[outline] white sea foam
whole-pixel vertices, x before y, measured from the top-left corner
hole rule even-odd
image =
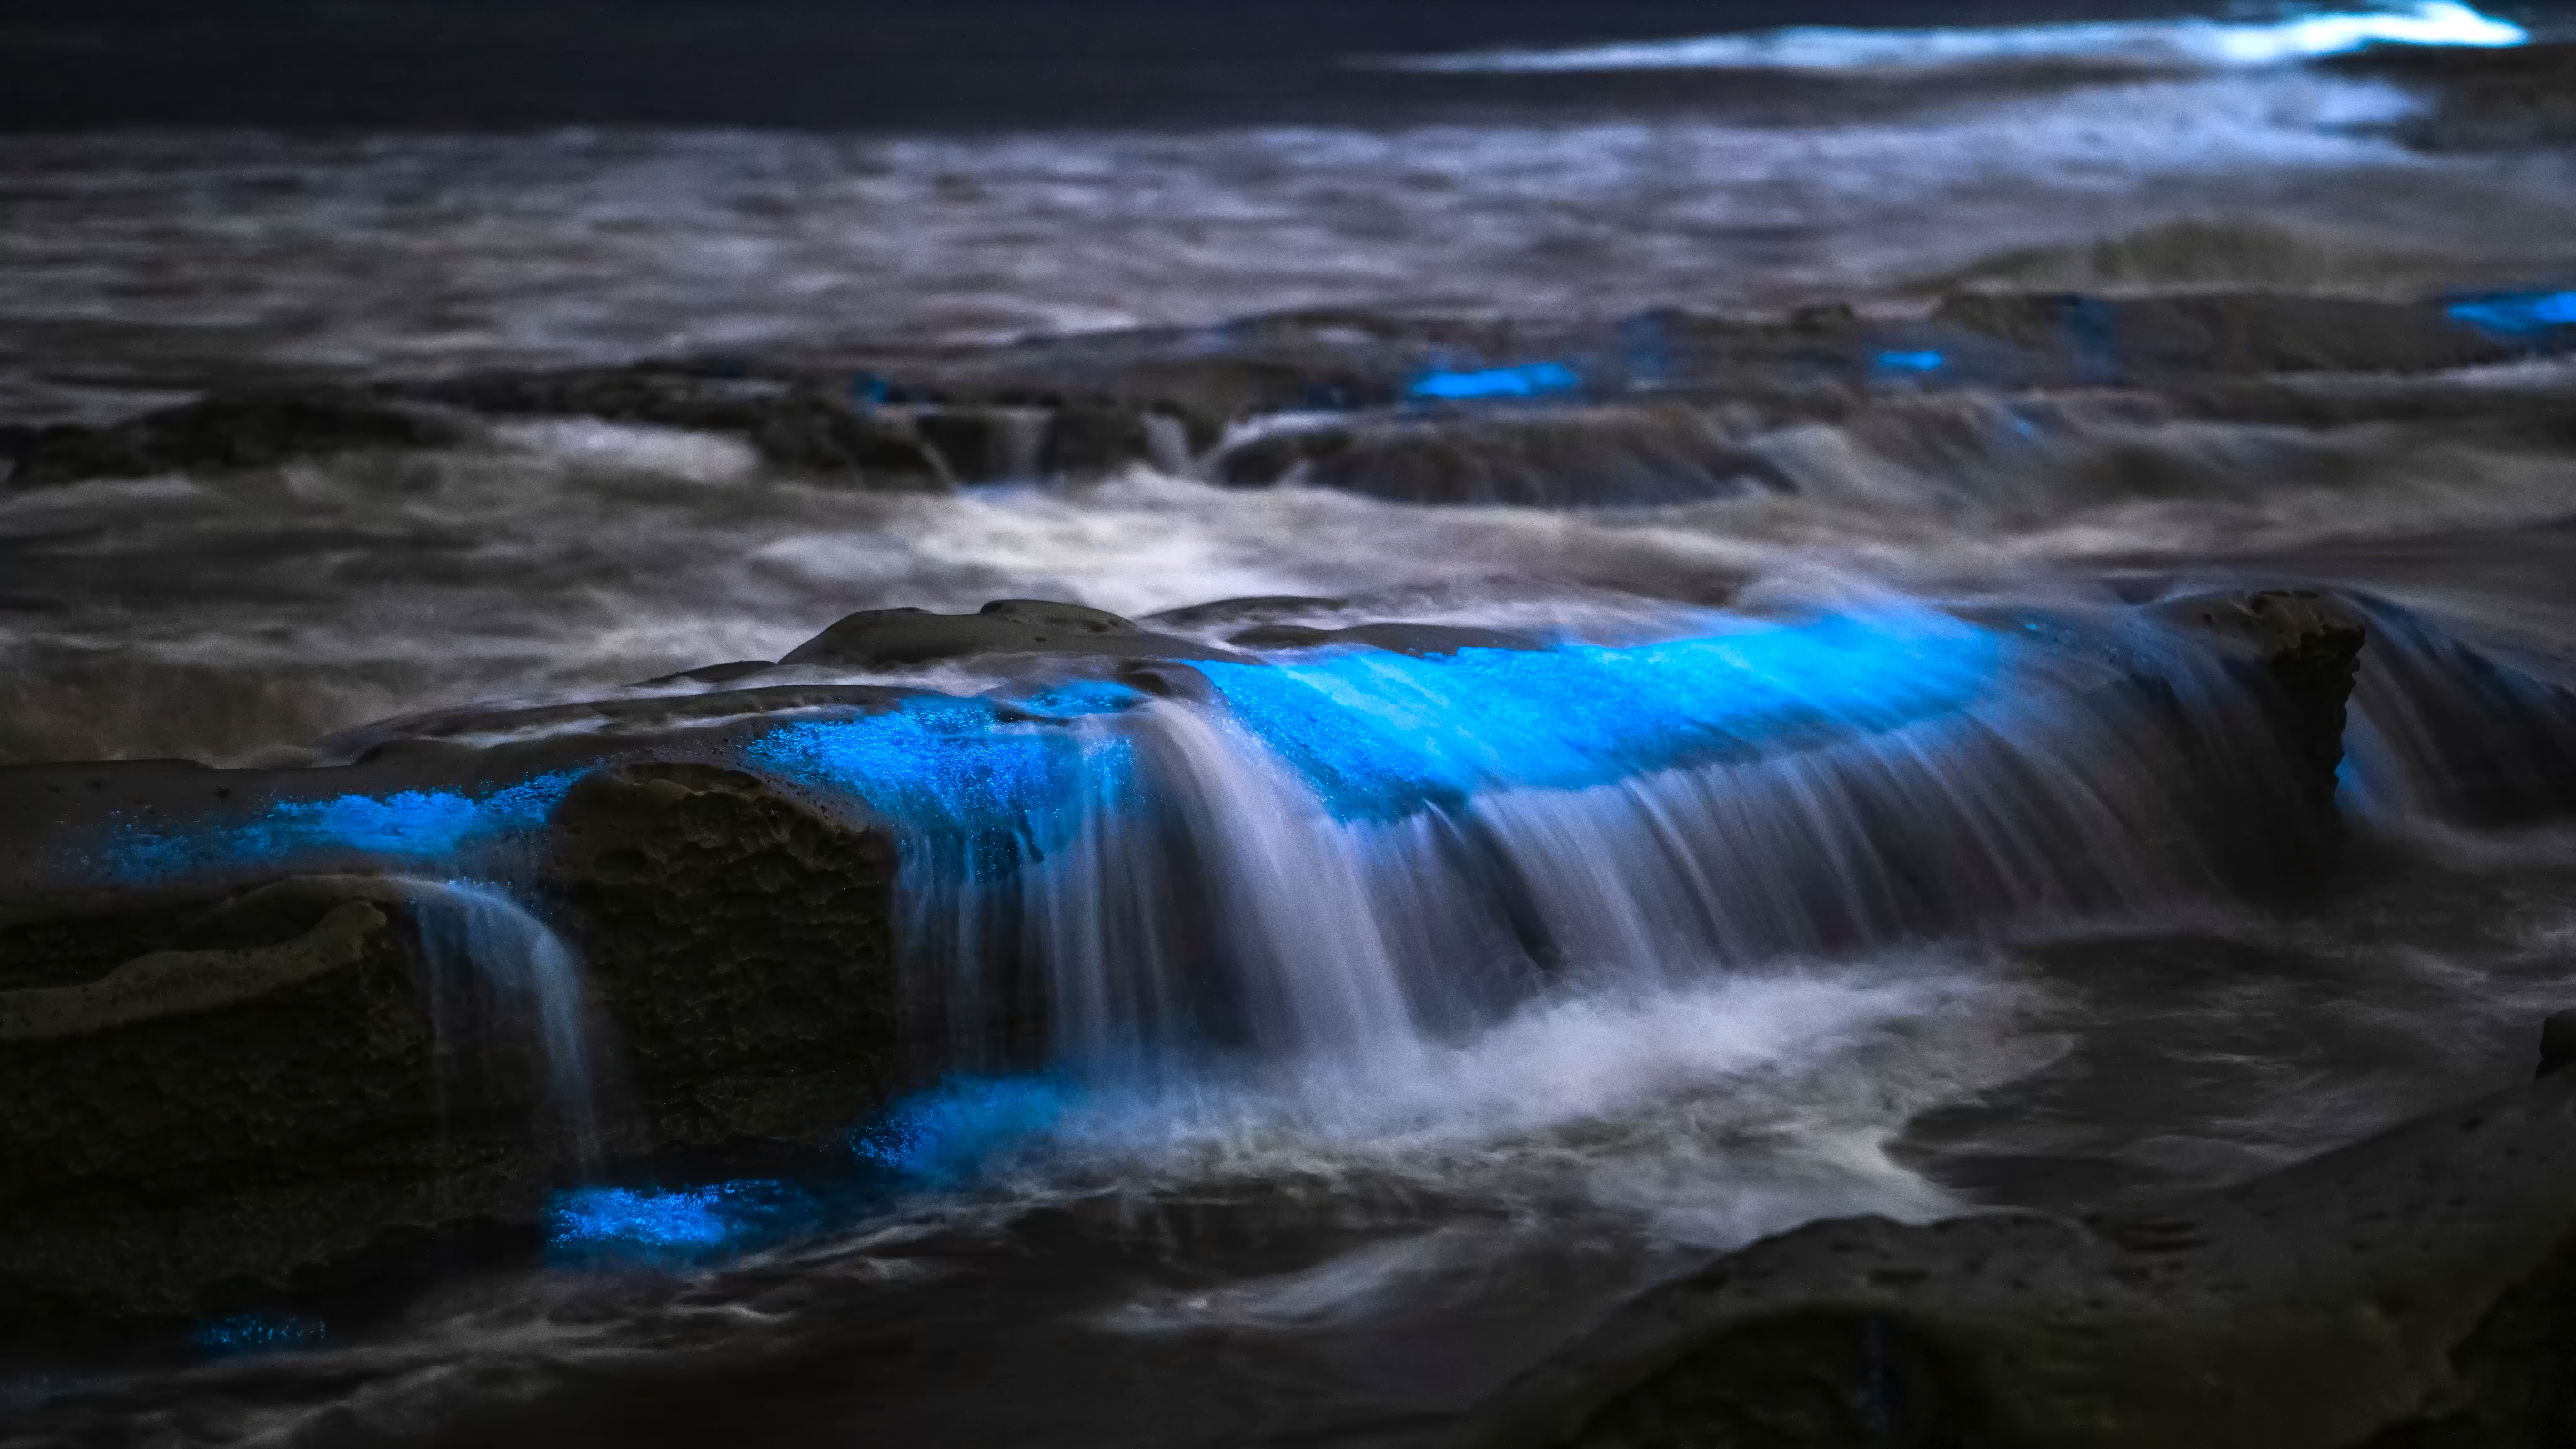
[[[2411,6],[2348,12],[2295,14],[2268,21],[2234,22],[2194,17],[2153,21],[2062,23],[1987,28],[1887,29],[1800,27],[1762,32],[1537,50],[1497,50],[1410,58],[1382,63],[1414,71],[1531,73],[1692,69],[1776,69],[1818,71],[1917,71],[1959,67],[2070,61],[2198,69],[2268,66],[2342,53],[2373,45],[2511,47],[2529,41],[2527,29],[2451,0],[2427,0]]]

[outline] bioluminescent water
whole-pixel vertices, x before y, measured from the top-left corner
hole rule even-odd
[[[2536,9],[2407,2],[2125,17],[1985,11],[1723,34],[1714,15],[1620,36],[1587,12],[1448,38],[1389,10],[1385,44],[1129,72],[1254,27],[1165,25],[1103,63],[1079,125],[851,129],[134,130],[0,136],[0,783],[41,819],[0,818],[0,1028],[189,975],[133,1056],[134,1101],[242,1103],[213,1130],[143,1156],[115,1118],[62,1150],[230,1207],[195,1221],[117,1177],[65,1213],[156,1212],[130,1277],[198,1244],[329,1248],[332,1271],[217,1284],[119,1338],[0,1346],[0,1446],[1428,1446],[1640,1291],[1823,1217],[2120,1213],[2281,1167],[2530,1075],[2535,1022],[2576,1001],[2576,367],[2576,185],[2553,97],[2563,29]],[[454,438],[29,483],[42,427],[106,423],[218,388],[440,384]],[[974,612],[996,599],[1074,602],[1186,642],[1167,658],[968,654],[907,666],[775,665],[854,610]],[[197,1008],[238,985],[332,1044],[422,1066],[385,1090],[427,1134],[408,1147],[342,1126],[381,1105],[332,1075],[255,1071]],[[2341,724],[2283,703],[2332,694],[2268,632],[2303,609],[2350,609],[2368,631]],[[315,1184],[202,1156],[316,1120]],[[893,1038],[834,1057],[796,1032],[846,1004]],[[364,939],[358,991],[320,995],[321,952]],[[94,897],[112,914],[79,942],[31,920]],[[868,875],[840,897],[813,872],[863,834]],[[312,929],[321,898],[381,914],[363,938]],[[2195,604],[2284,589],[2281,616]],[[595,21],[661,36],[684,6]],[[958,486],[894,467],[928,442]],[[361,1210],[396,1223],[376,1240],[328,1236]],[[733,881],[700,915],[692,870]]]
[[[147,881],[200,871],[359,857],[395,864],[454,863],[476,850],[534,831],[578,775],[562,772],[479,792],[455,790],[401,790],[378,795],[352,793],[319,800],[285,800],[247,811],[225,811],[200,820],[118,820],[98,854],[107,873],[122,880]]]
[[[1539,362],[1514,366],[1430,372],[1414,380],[1408,387],[1408,396],[1425,401],[1464,401],[1531,398],[1576,394],[1582,389],[1581,373],[1561,362]]]

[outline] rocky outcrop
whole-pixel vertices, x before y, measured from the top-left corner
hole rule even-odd
[[[470,440],[477,432],[470,419],[452,411],[385,399],[354,389],[316,388],[300,390],[220,393],[103,428],[57,425],[19,438],[9,482],[24,486],[72,483],[94,478],[147,476],[182,471],[267,467],[301,458],[365,450],[453,447]]]
[[[48,1336],[71,1324],[218,1311],[231,1302],[340,1291],[373,1274],[423,1271],[459,1235],[526,1246],[536,1240],[549,1188],[581,1169],[551,1087],[542,1035],[450,1013],[440,1003],[473,1000],[475,964],[434,943],[445,886],[388,875],[295,875],[284,859],[261,873],[237,861],[163,885],[14,894],[0,912],[0,1217],[0,1340]],[[707,764],[643,760],[596,770],[565,793],[511,858],[538,862],[523,890],[576,946],[588,1000],[601,1167],[812,1154],[885,1098],[903,1072],[892,951],[893,845],[867,820],[838,817],[759,778]],[[97,792],[98,801],[152,798],[171,811],[184,793],[265,795],[257,772],[194,771]],[[349,769],[300,772],[345,786],[474,758],[431,750]]]
[[[1631,1303],[1575,1348],[1534,1370],[1491,1405],[1467,1441],[1514,1446],[1969,1446],[2042,1449],[2377,1449],[2562,1445],[2576,1435],[2576,1380],[2564,1372],[2563,1346],[2576,1334],[2576,1080],[2563,1075],[2416,1122],[2233,1189],[2183,1194],[2122,1215],[2079,1219],[2003,1214],[1915,1226],[1874,1218],[1821,1222],[1757,1244]]]
[[[969,657],[1078,656],[1123,659],[1240,659],[1244,657],[1176,636],[1146,631],[1129,619],[1084,606],[1037,600],[996,600],[973,615],[942,615],[914,608],[873,610],[850,614],[785,656],[781,665],[811,664],[861,670],[896,669]]]
[[[549,882],[606,1018],[615,1024],[643,1137],[655,1151],[751,1137],[798,1142],[848,1129],[901,1076],[893,935],[894,848],[886,834],[830,815],[742,772],[697,763],[638,763],[595,774],[574,787],[553,815]]]
[[[403,891],[379,880],[283,880],[264,893],[156,913],[167,945],[102,969],[81,969],[68,947],[87,941],[119,951],[134,923],[124,912],[11,924],[0,932],[0,956],[20,975],[34,946],[50,958],[55,983],[0,992],[0,1221],[0,1327],[11,1338],[85,1320],[204,1311],[236,1292],[308,1287],[392,1239],[434,1240],[441,1228],[474,1220],[534,1221],[545,1171],[534,1133],[535,1076],[525,1067],[463,1078],[446,1073],[418,957],[417,918]]]
[[[808,681],[417,717],[335,741],[327,768],[223,771],[165,761],[0,770],[0,1098],[25,1107],[0,1119],[0,1326],[204,1310],[238,1294],[298,1292],[480,1225],[530,1241],[549,1189],[569,1170],[538,1036],[460,1038],[440,1016],[434,909],[451,875],[503,882],[575,948],[595,1035],[599,1141],[611,1170],[818,1151],[898,1089],[955,1061],[1010,1059],[1046,1037],[1048,1005],[1034,978],[984,1004],[937,1002],[901,981],[896,837],[832,771],[761,752],[783,727],[865,723],[927,697],[903,688]],[[2362,630],[2335,600],[2282,592],[2173,600],[2142,634],[2170,646],[2180,629],[2200,673],[2145,655],[2129,615],[2038,644],[2094,686],[2066,696],[2100,704],[2106,739],[2139,743],[2135,771],[2099,766],[2101,790],[2180,824],[2175,851],[2239,863],[2248,888],[2302,878],[2329,856],[2342,708]],[[725,666],[745,681],[772,667],[887,670],[970,661],[1006,679],[1106,678],[1161,697],[1210,697],[1196,662],[1258,659],[1075,604],[1005,599],[967,616],[885,609],[846,617],[777,665]],[[1158,623],[1229,633],[1240,647],[1372,649],[1418,656],[1545,646],[1507,631],[1395,620],[1320,627],[1294,620],[1350,615],[1335,600],[1251,599],[1177,612]],[[1938,882],[1946,838],[1894,828],[1879,850],[1920,853],[1920,879]],[[937,696],[941,708],[1016,727],[1053,728],[1016,705]],[[996,870],[1020,848],[1014,814],[993,825]],[[1045,798],[1001,795],[994,810],[1044,812]],[[1020,981],[1018,960],[996,958],[989,979]]]
[[[2439,307],[2334,296],[2249,292],[2118,297],[2072,293],[1961,293],[1938,305],[1932,320],[2002,341],[2031,359],[2035,375],[2062,385],[2143,383],[2308,372],[2427,372],[2509,360],[2515,350],[2451,319]]]

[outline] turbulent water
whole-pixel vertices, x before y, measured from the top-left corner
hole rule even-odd
[[[2333,428],[2213,421],[2117,395],[1964,392],[1729,438],[1782,486],[1714,500],[1612,509],[1423,506],[1304,485],[1244,492],[1177,468],[873,495],[778,471],[734,438],[591,421],[517,421],[464,448],[0,492],[0,762],[148,756],[295,762],[336,731],[469,702],[571,699],[715,660],[776,658],[852,609],[1059,598],[1135,616],[1244,595],[1353,599],[1315,623],[1394,617],[1541,633],[1600,657],[1714,638],[1749,679],[1768,630],[1868,621],[1849,688],[1802,654],[1796,708],[1854,733],[1790,760],[1678,760],[1620,774],[1551,723],[1562,696],[1420,676],[1303,678],[1396,735],[1442,807],[1353,800],[1252,686],[1091,722],[1045,865],[997,883],[911,857],[912,970],[953,995],[997,906],[1045,940],[1057,1016],[1045,1071],[973,1070],[854,1131],[853,1182],[587,1186],[560,1199],[549,1265],[488,1270],[347,1321],[215,1322],[188,1351],[30,1356],[0,1386],[4,1443],[1387,1443],[1416,1441],[1643,1283],[1818,1215],[2068,1207],[2247,1175],[2526,1072],[2531,1022],[2576,996],[2576,839],[2555,831],[2576,739],[2550,691],[2576,684],[2576,455],[2537,436],[2367,415]],[[2576,282],[2576,164],[2565,151],[2423,152],[2400,143],[2416,94],[2296,62],[2350,36],[2249,21],[1904,38],[1807,32],[1636,54],[1468,55],[1409,62],[1452,71],[1711,66],[1825,76],[1794,107],[1504,114],[1405,126],[954,137],[656,133],[308,138],[170,133],[0,139],[0,422],[103,421],[219,383],[852,348],[935,358],[1004,338],[1283,312],[1607,319],[1655,305],[1756,312],[1833,298],[1893,317],[1954,286],[2284,290],[2402,298]],[[2356,856],[2324,901],[2259,913],[2214,887],[2155,792],[2104,793],[2100,778],[2182,779],[2074,677],[1958,652],[1970,617],[2096,620],[2164,592],[2288,582],[2344,587],[2377,601],[2342,779]],[[423,886],[458,976],[544,1045],[569,1123],[590,1109],[578,963],[519,903],[464,882]],[[2538,361],[2419,385],[2576,399],[2576,374]],[[1221,942],[1157,937],[1171,891],[1207,891]],[[1097,795],[1105,779],[1164,799],[1155,838]],[[1234,972],[1212,1005],[1182,979],[1202,959]],[[2315,395],[2370,398],[2373,380],[2323,377]]]

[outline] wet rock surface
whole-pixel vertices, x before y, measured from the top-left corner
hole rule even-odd
[[[1470,1441],[1500,1445],[1805,1444],[2248,1446],[2549,1445],[2576,1431],[2576,1394],[2554,1360],[2576,1323],[2576,1088],[2563,1076],[2457,1108],[2231,1189],[2179,1195],[2109,1217],[1984,1216],[1916,1226],[1873,1218],[1822,1222],[1750,1247],[1630,1304],[1578,1347],[1531,1373],[1487,1410]]]
[[[2144,388],[2143,405],[2211,417],[2322,426],[2388,418],[2389,389],[2296,392],[2271,381],[2305,374],[2400,379],[2560,352],[2576,344],[2576,328],[2521,319],[2514,293],[2484,310],[2456,298],[2407,301],[2287,289],[2272,291],[1955,291],[1911,317],[1820,303],[1771,320],[1656,308],[1605,323],[1479,321],[1368,312],[1278,313],[1200,329],[1152,329],[1035,339],[982,350],[658,360],[628,366],[482,373],[418,381],[221,394],[110,426],[19,429],[0,439],[17,486],[257,466],[356,450],[461,448],[494,419],[578,418],[733,435],[779,474],[885,492],[943,492],[963,482],[1103,478],[1140,465],[1246,488],[1297,482],[1411,502],[1569,507],[1634,506],[1798,491],[1798,482],[1758,440],[1771,430],[1852,416],[1963,388],[2048,394]],[[2436,420],[2492,419],[2563,435],[2564,401],[2422,388],[2392,405]]]
[[[647,1145],[656,1151],[746,1138],[808,1141],[844,1131],[904,1078],[894,958],[894,848],[883,832],[827,815],[754,776],[708,765],[648,762],[594,774],[568,793],[549,823],[555,851],[546,871],[601,1005],[624,1048]]]
[[[419,850],[388,811],[489,811],[511,828],[476,869],[517,876],[578,953],[602,1047],[602,1149],[623,1162],[816,1147],[971,1043],[948,1044],[900,986],[895,836],[864,812],[726,762],[782,722],[867,720],[928,696],[884,685],[768,685],[398,720],[324,751],[352,763],[327,768],[225,771],[168,761],[0,770],[0,853],[15,881],[0,928],[0,1033],[13,1100],[0,1204],[19,1228],[0,1267],[16,1324],[194,1311],[235,1289],[280,1292],[327,1279],[390,1241],[440,1242],[473,1222],[528,1233],[563,1165],[529,1038],[486,1042],[462,1079],[422,941],[423,883],[383,875],[382,849]],[[2194,779],[2107,781],[2117,790],[2198,790],[2202,832],[2237,845],[2248,886],[2311,871],[2333,839],[2333,779],[2361,624],[2334,599],[2289,591],[2178,600],[2158,612],[2211,640],[2244,695],[2243,738],[2200,742]],[[971,616],[901,610],[852,615],[782,663],[873,670],[965,663],[1054,677],[1066,664],[1147,694],[1204,700],[1209,686],[1188,663],[1245,656],[1070,604],[1004,599]],[[1238,648],[1375,650],[1419,658],[1547,646],[1512,631],[1384,620],[1329,629],[1274,621],[1231,633]],[[1248,599],[1177,612],[1170,623],[1204,629],[1338,605],[1334,600]],[[1043,1035],[1043,1010],[1005,1025],[1005,1037]],[[353,820],[298,846],[293,823]],[[135,884],[101,888],[95,872],[120,860]],[[2121,655],[2070,646],[2118,680]],[[560,794],[508,802],[550,779]]]
[[[973,615],[945,615],[912,608],[867,611],[847,617],[783,657],[781,665],[822,665],[861,670],[894,669],[968,658],[1058,655],[1177,660],[1242,658],[1177,636],[1149,632],[1121,616],[1077,605],[1034,600],[996,600]]]
[[[15,463],[5,482],[28,487],[189,471],[268,467],[299,459],[370,450],[452,448],[470,441],[477,433],[471,417],[454,411],[393,402],[355,389],[321,388],[212,394],[204,399],[101,428],[61,425],[22,433],[8,450]]]

